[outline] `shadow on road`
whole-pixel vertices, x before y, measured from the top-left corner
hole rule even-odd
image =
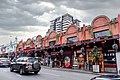
[[[21,76],[33,76],[31,75],[37,76],[41,74],[35,74],[31,72],[29,73],[25,73]],[[13,73],[19,74],[19,71],[14,71]]]

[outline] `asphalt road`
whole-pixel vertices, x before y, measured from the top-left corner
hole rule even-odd
[[[0,80],[91,80],[89,79],[93,77],[96,75],[91,74],[79,73],[73,72],[61,71],[48,69],[42,68],[42,70],[36,75],[35,75],[32,73],[27,74],[23,75],[19,75],[19,73],[17,72],[10,72],[9,68],[0,68]]]

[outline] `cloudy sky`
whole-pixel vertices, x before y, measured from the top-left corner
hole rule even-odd
[[[111,19],[117,17],[117,16],[120,12],[120,0],[0,0],[0,45],[5,44],[7,44],[17,36],[18,40],[19,40],[23,39],[24,41],[28,38],[31,38],[40,34],[40,35],[45,36],[46,32],[49,28],[50,24],[50,21],[54,19],[67,13],[71,14],[73,17],[78,19],[81,21],[81,25],[83,23],[90,24],[95,17],[99,15],[105,15],[109,17]]]

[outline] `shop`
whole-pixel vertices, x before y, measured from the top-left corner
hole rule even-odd
[[[77,27],[73,24],[72,24],[67,28],[66,32],[56,33],[58,32],[52,31],[47,37],[46,35],[43,39],[40,35],[36,39],[36,44],[34,45],[32,41],[33,40],[28,39],[25,44],[25,49],[38,48],[40,48],[39,51],[43,53],[43,58],[49,57],[46,55],[49,55],[53,62],[58,61],[59,63],[60,61],[59,66],[67,68],[73,68],[77,67],[79,69],[91,71],[94,71],[94,67],[92,67],[96,65],[99,67],[97,71],[100,72],[117,72],[116,57],[116,52],[119,51],[120,43],[120,36],[119,38],[120,32],[120,14],[117,20],[117,18],[113,19],[115,20],[110,20],[107,16],[101,15],[96,17],[95,17],[92,22],[91,25],[87,25],[87,27],[84,23],[82,27]],[[23,50],[23,47],[17,47],[18,50],[22,48]],[[58,63],[53,63],[56,64]]]

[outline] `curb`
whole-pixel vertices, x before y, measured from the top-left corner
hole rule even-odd
[[[60,68],[55,68],[44,66],[41,67],[43,68],[55,70],[64,71],[72,72],[81,73],[89,74],[98,75],[117,75],[114,73],[100,73],[87,71],[81,70],[70,69]]]

